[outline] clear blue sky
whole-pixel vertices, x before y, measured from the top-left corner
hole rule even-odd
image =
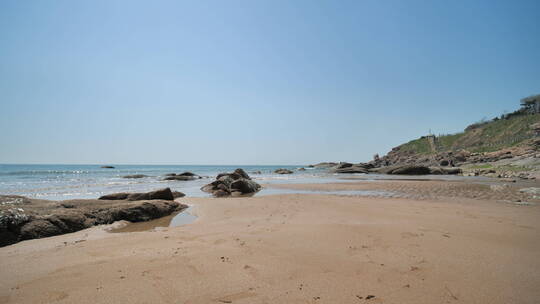
[[[392,147],[427,133],[449,133],[462,130],[469,123],[516,109],[520,98],[540,92],[540,1],[274,1],[36,1],[2,0],[0,4],[0,163],[283,164],[303,164],[322,161],[367,161],[376,153],[384,154]]]

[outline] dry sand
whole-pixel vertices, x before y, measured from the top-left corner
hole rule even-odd
[[[421,199],[354,197],[331,195],[292,194],[228,199],[183,198],[178,201],[194,205],[194,211],[199,217],[194,223],[177,228],[159,228],[153,231],[122,233],[108,233],[109,226],[96,227],[75,233],[45,239],[26,241],[0,249],[0,303],[506,303],[540,303],[540,209],[539,205],[525,206],[467,198],[425,198]],[[329,185],[303,185],[298,187],[326,190],[336,187],[356,187]]]

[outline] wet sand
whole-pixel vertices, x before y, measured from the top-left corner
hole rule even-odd
[[[384,190],[395,189],[405,192],[425,188],[422,193],[439,193],[431,196],[418,194],[419,199],[305,194],[276,195],[221,199],[205,198],[183,198],[178,201],[193,205],[193,212],[199,217],[191,224],[178,227],[158,228],[151,231],[123,233],[107,233],[110,226],[100,226],[70,234],[43,239],[26,241],[0,249],[0,303],[537,303],[540,297],[540,207],[536,205],[525,206],[499,203],[489,194],[473,198],[468,197],[488,190],[474,190],[462,185],[408,184],[392,182]],[[331,189],[368,187],[355,183],[347,184],[283,185],[325,191]],[[467,193],[456,197],[446,196],[460,191]]]

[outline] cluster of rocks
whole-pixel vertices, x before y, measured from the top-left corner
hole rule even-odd
[[[346,174],[361,173],[365,174],[372,173],[402,175],[422,175],[433,174],[437,175],[448,174],[459,174],[463,172],[460,168],[452,167],[428,166],[413,164],[402,164],[383,166],[377,166],[373,163],[360,163],[356,164],[345,162],[339,163],[323,163],[314,165],[310,165],[315,168],[325,168],[333,173]]]
[[[139,194],[140,200],[133,201],[129,194],[123,199],[96,200],[92,199],[60,201],[39,200],[13,196],[0,196],[0,202],[15,201],[23,202],[15,206],[8,204],[0,205],[0,246],[6,246],[24,240],[46,237],[79,231],[95,225],[110,224],[116,221],[125,220],[132,222],[146,221],[162,217],[188,207],[175,201],[173,194],[170,190],[161,189],[147,194]]]
[[[216,197],[237,196],[254,194],[260,190],[261,186],[257,183],[252,180],[246,172],[242,169],[238,168],[234,172],[230,173],[222,173],[217,176],[215,181],[202,187],[201,190],[205,192],[210,193]]]
[[[436,166],[430,167],[419,165],[395,165],[393,166],[388,166],[377,168],[371,169],[370,172],[383,174],[400,175],[454,175],[462,173],[461,168],[457,168],[437,167]]]

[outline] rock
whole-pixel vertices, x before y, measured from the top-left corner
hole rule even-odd
[[[339,164],[338,163],[332,162],[324,162],[316,164],[312,165],[310,165],[307,167],[313,168],[317,168],[321,169],[334,167]]]
[[[350,167],[340,168],[332,170],[333,173],[345,174],[362,173],[369,173],[369,172],[366,168],[357,166],[354,166]]]
[[[142,174],[134,174],[132,175],[126,175],[122,177],[124,178],[135,179],[147,177],[149,176]]]
[[[451,175],[455,175],[460,174],[464,171],[460,168],[456,167],[452,167],[450,168],[442,168],[445,174]]]
[[[50,222],[46,220],[42,219],[38,219],[30,222],[21,227],[19,238],[20,240],[24,240],[48,237],[56,235],[62,234],[62,230]]]
[[[306,169],[302,167],[297,169],[299,170],[297,171],[306,171]]]
[[[185,197],[185,194],[181,192],[177,191],[172,191],[172,194],[175,199],[178,198]]]
[[[205,192],[211,193],[217,197],[221,197],[233,195],[236,196],[244,194],[252,194],[260,190],[261,186],[257,183],[253,181],[245,171],[241,169],[237,169],[231,173],[224,173],[218,174],[215,181],[202,187],[201,190]]]
[[[131,201],[142,200],[174,200],[173,194],[169,188],[161,189],[145,193],[117,193],[106,195],[99,197],[100,200],[127,200]]]
[[[169,173],[165,175],[166,177],[162,180],[168,180],[187,181],[194,180],[201,177],[191,172],[184,172],[179,174],[173,173]]]
[[[255,174],[259,175],[263,173],[260,171],[252,171],[251,174]]]
[[[219,189],[219,190],[214,191],[212,194],[216,197],[223,197],[230,196],[231,194],[231,193],[224,190]]]
[[[123,200],[71,200],[59,202],[34,199],[28,199],[29,203],[22,208],[15,208],[7,209],[7,206],[0,206],[0,246],[6,246],[24,240],[47,237],[81,230],[96,225],[109,224],[119,220],[138,221],[146,221],[164,216],[188,207],[177,202],[162,200],[131,201]],[[162,190],[149,193],[149,197],[160,197],[167,192]]]
[[[189,181],[197,179],[195,176],[179,175],[175,175],[173,176],[168,176],[163,179],[163,180],[168,181],[168,180],[185,181]]]
[[[281,168],[276,170],[275,169],[274,173],[279,174],[291,174],[294,172],[292,171],[287,169]]]
[[[441,166],[447,166],[451,163],[447,160],[442,160],[440,163]]]
[[[178,176],[195,176],[197,175],[191,172],[184,172],[177,175]]]
[[[251,178],[249,176],[243,169],[239,168],[237,169],[232,173],[234,173],[240,175],[242,178],[250,180]]]
[[[428,167],[415,165],[405,165],[399,166],[391,166],[379,168],[372,171],[379,173],[385,174],[404,175],[426,175],[431,173],[431,171]]]
[[[430,173],[428,174],[437,175],[441,175],[445,174],[442,168],[438,167],[429,167]]]
[[[106,165],[105,166],[101,166],[101,168],[113,169],[116,167],[112,166]]]
[[[437,175],[455,175],[463,173],[461,168],[455,168],[449,167],[451,168],[445,167],[429,167],[430,173],[428,174]]]
[[[336,166],[336,169],[340,169],[352,167],[353,165],[352,163],[342,162],[340,163]]]
[[[242,193],[243,194],[247,194],[254,193],[260,190],[261,186],[257,183],[251,180],[245,179],[240,179],[233,182],[230,187],[232,191],[230,192],[238,191]]]
[[[12,206],[31,203],[29,199],[25,197],[16,195],[0,195],[0,206]]]
[[[129,194],[130,193],[114,193],[112,194],[104,195],[99,197],[100,200],[126,200]]]

